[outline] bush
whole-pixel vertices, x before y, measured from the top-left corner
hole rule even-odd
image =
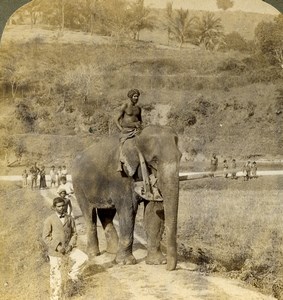
[[[178,107],[173,108],[167,116],[168,120],[169,120],[168,125],[173,127],[176,131],[181,133],[184,131],[185,127],[192,126],[197,123],[197,119],[194,113],[188,109],[188,103],[183,103],[176,106]]]
[[[233,58],[229,58],[229,59],[218,64],[217,69],[219,71],[233,71],[237,73],[241,73],[246,69],[246,65],[242,62],[238,60]]]
[[[262,22],[258,24],[255,30],[255,35],[258,46],[262,54],[266,56],[270,63],[274,65],[276,64],[281,66],[283,63],[283,19],[282,14],[275,18],[273,22]]]
[[[36,118],[37,120],[37,115],[32,111],[28,105],[23,102],[17,103],[15,112],[16,114],[16,118],[23,122],[22,123],[25,127],[27,131],[33,131],[34,129],[34,125]]]
[[[279,79],[282,79],[283,77],[282,71],[280,68],[272,66],[270,66],[270,67],[262,69],[252,70],[247,75],[247,81],[250,83],[265,82],[265,83],[269,82],[273,82]]]
[[[199,95],[197,99],[194,102],[193,107],[193,111],[194,111],[202,115],[203,116],[207,117],[209,115],[213,114],[213,113],[217,108],[218,107],[215,103],[211,103],[211,102],[205,99],[204,98],[202,95]]]
[[[250,50],[250,46],[248,42],[237,32],[232,32],[232,33],[225,35],[224,42],[220,49],[221,50],[234,50],[243,52],[244,51],[248,51]]]

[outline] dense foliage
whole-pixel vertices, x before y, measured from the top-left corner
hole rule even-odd
[[[283,68],[283,15],[281,14],[272,22],[261,22],[257,27],[255,31],[255,35],[257,43],[262,54],[266,56],[272,64],[280,64]]]

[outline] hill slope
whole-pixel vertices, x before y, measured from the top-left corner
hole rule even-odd
[[[0,133],[2,137],[14,135],[17,144],[23,147],[27,157],[33,158],[36,152],[46,159],[53,150],[58,148],[58,144],[62,143],[61,150],[55,152],[57,156],[72,157],[93,139],[106,134],[118,133],[113,119],[119,107],[126,99],[127,90],[134,87],[141,90],[140,104],[143,108],[143,116],[145,123],[160,122],[173,126],[181,136],[181,150],[193,159],[198,153],[207,158],[214,152],[225,158],[237,158],[273,156],[282,155],[282,111],[283,107],[282,80],[282,70],[269,65],[248,53],[207,51],[197,47],[189,47],[184,49],[170,48],[160,48],[159,44],[124,41],[120,44],[112,44],[100,37],[92,36],[92,43],[86,44],[74,43],[66,38],[71,35],[67,32],[63,36],[52,42],[49,38],[54,32],[36,30],[38,35],[28,38],[33,32],[24,26],[21,34],[27,38],[27,42],[12,40],[2,48],[0,60],[1,64],[2,92],[1,107],[5,107],[0,114]],[[87,36],[78,32],[71,34],[81,39]],[[2,159],[4,159],[6,144],[2,142]],[[88,131],[91,126],[94,135],[90,135]],[[5,118],[9,110],[9,123]],[[78,146],[73,147],[77,136]],[[40,138],[40,148],[35,141]],[[85,135],[88,141],[82,142]],[[42,139],[37,135],[45,135]],[[52,138],[57,135],[61,138]]]

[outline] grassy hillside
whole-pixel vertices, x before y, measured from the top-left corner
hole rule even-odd
[[[220,18],[224,29],[224,33],[228,34],[232,32],[237,32],[243,37],[248,40],[254,40],[254,31],[258,24],[263,21],[270,22],[274,20],[274,15],[263,14],[255,13],[251,13],[240,11],[218,11],[213,13],[216,18]],[[167,33],[165,28],[166,20],[165,22],[166,11],[161,9],[153,9],[152,13],[157,21],[157,27],[152,32],[146,31],[142,31],[140,37],[143,40],[148,41],[152,41],[156,43],[167,44]],[[189,10],[189,14],[190,18],[195,17],[201,18],[208,11]]]
[[[33,157],[34,153],[42,152],[42,157],[51,157],[45,153],[56,152],[58,157],[63,149],[69,158],[91,142],[78,142],[79,146],[73,147],[75,140],[81,141],[80,136],[87,136],[88,140],[107,134],[117,133],[113,120],[119,106],[125,101],[127,91],[133,87],[141,89],[140,104],[143,108],[144,123],[160,122],[169,124],[177,130],[181,138],[181,150],[191,159],[201,156],[208,158],[213,151],[226,158],[244,158],[252,156],[261,157],[282,155],[282,111],[283,107],[282,84],[282,69],[272,66],[256,55],[247,53],[207,51],[195,46],[182,49],[169,47],[165,48],[153,43],[124,41],[118,44],[103,43],[94,36],[92,44],[60,43],[60,38],[51,44],[46,30],[26,43],[5,43],[0,52],[1,72],[1,92],[0,135],[5,138],[6,144],[2,141],[2,159],[7,148],[7,136],[14,135],[17,143],[22,145],[26,156]],[[38,135],[45,135],[42,140],[39,136],[40,148],[35,141]],[[28,142],[27,135],[32,135],[33,142]],[[91,126],[94,134],[90,135],[88,130]],[[65,145],[58,148],[59,140]],[[74,136],[73,140],[63,136]],[[83,36],[77,31],[76,36]],[[61,136],[58,140],[54,135]]]

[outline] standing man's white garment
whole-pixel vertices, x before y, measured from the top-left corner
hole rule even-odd
[[[45,220],[43,230],[43,239],[48,247],[48,252],[50,260],[50,286],[51,290],[49,299],[56,300],[62,299],[62,268],[68,257],[72,260],[73,264],[69,273],[68,274],[70,278],[74,281],[78,280],[78,276],[88,258],[84,252],[76,248],[77,234],[74,220],[71,216],[64,213],[65,207],[65,203],[64,199],[58,197],[53,200],[53,206],[55,213],[50,216]]]

